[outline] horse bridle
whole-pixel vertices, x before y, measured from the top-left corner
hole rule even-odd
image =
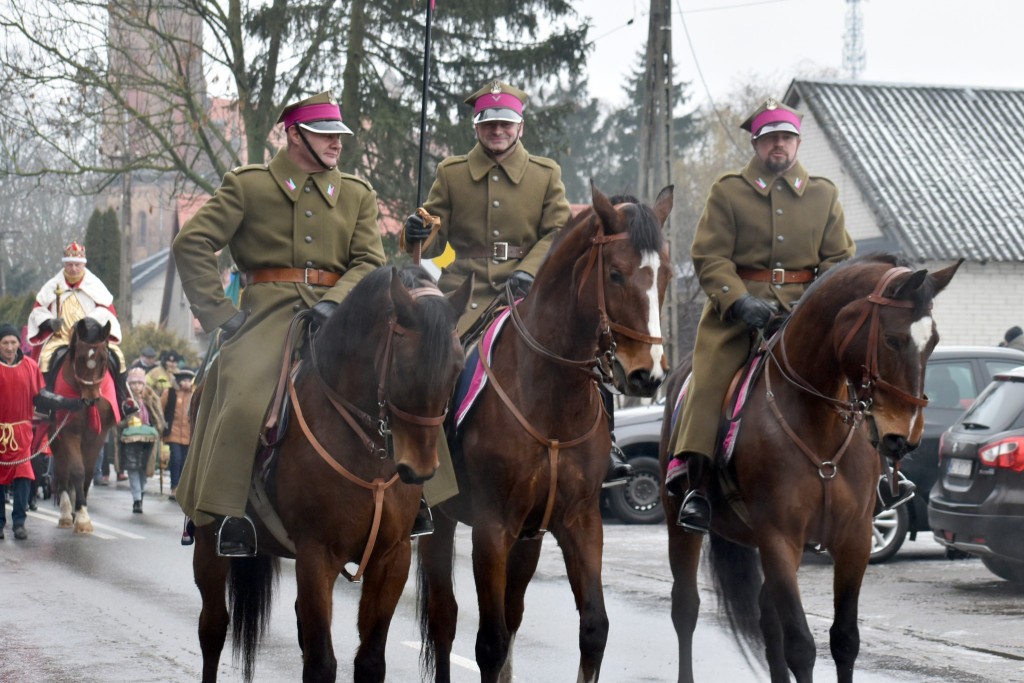
[[[606,303],[605,286],[603,282],[598,283],[597,290],[600,334],[598,344],[599,356],[584,360],[576,360],[565,358],[547,348],[534,338],[526,328],[511,295],[510,285],[506,281],[506,296],[510,304],[513,325],[527,346],[539,355],[559,364],[580,369],[597,381],[607,382],[612,379],[611,366],[616,357],[616,344],[612,331],[640,342],[652,345],[663,343],[663,338],[647,335],[611,320],[607,314]],[[629,238],[629,233],[605,234],[603,223],[599,223],[597,232],[591,241],[586,262],[577,291],[577,296],[581,297],[591,272],[603,273],[603,248],[605,244]],[[626,204],[619,204],[614,208],[619,209]]]
[[[71,372],[73,377],[78,384],[83,387],[95,387],[101,385],[106,373],[106,366],[101,367],[98,378],[94,380],[90,380],[84,379],[79,375],[77,365],[77,352],[70,359]],[[89,357],[85,362],[87,367],[90,371],[95,370],[97,364],[93,357],[97,349],[101,347],[106,348],[108,342],[104,340],[99,342],[89,342],[73,339],[69,346],[77,347],[80,344],[86,346],[89,350]],[[90,407],[99,401],[99,399],[88,399],[82,398],[84,407]]]

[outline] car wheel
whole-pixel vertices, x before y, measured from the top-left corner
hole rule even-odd
[[[1020,562],[1003,558],[984,556],[981,558],[984,565],[993,573],[1001,578],[1014,583],[1024,583],[1024,562]]]
[[[653,524],[663,521],[664,515],[660,499],[661,475],[658,459],[646,456],[630,458],[629,462],[633,469],[633,475],[625,485],[618,486],[607,490],[609,507],[619,519],[626,523],[639,524]]]
[[[906,505],[902,505],[894,509],[884,511],[873,519],[872,542],[869,563],[875,564],[884,562],[891,558],[902,546],[906,537],[909,525],[909,512]]]

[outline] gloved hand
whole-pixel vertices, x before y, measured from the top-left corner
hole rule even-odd
[[[321,327],[333,313],[337,307],[337,303],[332,301],[322,300],[313,306],[311,310],[311,321]]]
[[[513,295],[517,298],[522,298],[527,295],[534,281],[534,277],[525,271],[516,270],[507,280]]]
[[[413,214],[408,217],[405,224],[405,237],[407,242],[414,242],[426,240],[430,236],[431,232],[430,226],[424,224],[423,220],[419,215]]]
[[[772,304],[746,293],[741,296],[734,304],[731,310],[734,318],[741,320],[753,328],[764,328],[777,310]]]
[[[44,320],[39,326],[41,330],[56,333],[63,327],[63,319],[59,317]]]
[[[224,342],[231,338],[242,326],[247,316],[245,312],[240,310],[231,318],[220,326],[221,332],[220,341]]]

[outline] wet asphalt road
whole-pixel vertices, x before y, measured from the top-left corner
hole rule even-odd
[[[89,507],[97,532],[90,537],[56,529],[56,511],[44,500],[28,522],[29,540],[14,542],[10,529],[0,547],[4,624],[0,631],[0,681],[198,681],[201,665],[196,626],[200,603],[191,578],[191,551],[179,545],[181,513],[151,479],[143,515],[132,515],[128,488],[94,488]],[[978,560],[950,561],[930,537],[907,543],[894,560],[868,569],[861,601],[861,653],[856,680],[978,683],[1024,680],[1024,589],[993,577]],[[601,681],[675,681],[675,639],[668,612],[669,585],[664,526],[625,526],[609,521],[606,525],[604,579],[611,626]],[[526,616],[514,649],[516,681],[576,681],[577,657],[577,616],[557,545],[548,538],[536,577],[527,593]],[[749,667],[729,635],[722,631],[709,590],[702,590],[704,603],[695,641],[697,680],[734,683],[767,680],[763,670]],[[256,681],[293,681],[302,678],[292,607],[295,596],[293,564],[285,560],[269,633],[257,663]],[[829,559],[807,555],[800,579],[808,620],[818,644],[817,681],[835,681],[826,639],[831,616]],[[460,610],[453,681],[479,681],[472,660],[477,618],[467,528],[458,532],[456,584]],[[418,629],[415,618],[415,586],[410,582],[395,615],[388,644],[388,681],[418,681]],[[341,581],[336,585],[333,636],[339,663],[339,680],[351,680],[351,661],[355,647],[355,613],[360,587]],[[220,664],[222,681],[242,680],[227,651]]]

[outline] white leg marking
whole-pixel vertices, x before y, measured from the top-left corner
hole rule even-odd
[[[660,322],[660,309],[658,305],[657,274],[661,262],[659,254],[653,251],[646,251],[642,256],[640,269],[649,268],[652,274],[652,284],[647,294],[648,304],[648,327],[649,335],[655,337],[662,337]],[[662,368],[662,358],[664,351],[662,344],[653,344],[651,350],[653,365],[650,376],[655,379],[661,379],[664,375]]]

